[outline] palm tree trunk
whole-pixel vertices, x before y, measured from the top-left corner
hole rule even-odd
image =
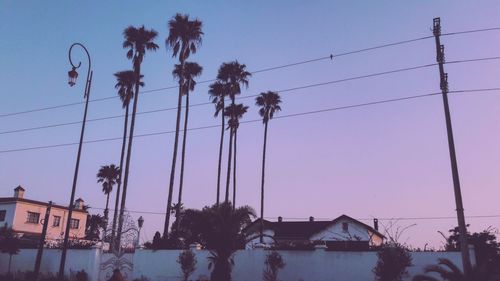
[[[105,218],[106,222],[108,221],[109,205],[109,201],[110,193],[107,193],[106,205],[104,213],[105,213]]]
[[[176,219],[179,220],[180,216],[179,217],[181,207],[183,186],[184,171],[185,157],[186,139],[187,135],[187,130],[189,110],[189,90],[187,90],[186,93],[186,100],[185,115],[183,135],[183,139],[181,155],[180,179],[179,184],[179,190],[177,207],[176,214]],[[177,227],[178,228],[180,227],[180,223],[178,220]]]
[[[237,147],[237,128],[235,128],[234,131],[234,147],[233,166],[233,202],[232,200],[233,209],[234,211],[236,204],[236,169]]]
[[[135,94],[133,106],[132,116],[131,120],[129,137],[126,160],[126,165],[123,186],[123,191],[121,201],[120,211],[119,216],[119,221],[117,233],[117,246],[119,250],[120,245],[124,216],[126,197],[127,190],[128,184],[128,179],[130,167],[131,154],[132,150],[133,139],[135,124],[135,120],[137,109],[138,99],[139,95],[140,69],[140,63],[135,70],[136,75]]]
[[[175,177],[176,160],[177,154],[178,143],[180,123],[181,112],[182,100],[183,80],[181,74],[179,81],[178,107],[177,108],[176,130],[175,133],[173,154],[172,159],[172,163],[170,177],[169,188],[165,221],[163,235],[164,238],[168,238],[168,230],[170,222],[171,207],[173,194],[173,189]],[[183,59],[180,63],[181,63],[181,69],[185,68]]]
[[[226,186],[225,203],[229,202],[229,198],[230,182],[231,167],[232,153],[233,134],[233,130],[234,129],[230,128],[229,151],[228,154],[228,164],[227,177]]]
[[[224,138],[225,124],[224,115],[225,111],[224,104],[224,100],[222,100],[221,125],[221,136],[219,152],[218,167],[217,187],[217,191],[216,204],[218,205],[220,201],[220,188],[221,170],[222,158],[223,148]]]
[[[264,142],[263,147],[263,156],[262,167],[261,188],[261,202],[260,223],[260,240],[259,238],[260,243],[263,243],[263,236],[264,220],[263,222],[264,214],[264,187],[265,171],[265,167],[266,151],[267,137],[268,121],[266,121],[265,124]]]
[[[115,204],[113,219],[112,226],[112,247],[116,247],[115,243],[116,225],[117,221],[118,209],[120,196],[120,192],[123,176],[122,178],[123,172],[123,164],[125,152],[126,142],[127,133],[128,121],[129,108],[129,104],[127,104],[126,107],[125,112],[124,129],[122,145],[120,160],[120,171],[119,180],[117,184],[117,188]]]

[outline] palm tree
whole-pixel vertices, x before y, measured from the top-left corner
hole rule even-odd
[[[235,97],[241,93],[241,85],[244,85],[247,89],[249,83],[248,78],[251,77],[251,73],[246,70],[246,64],[241,64],[237,61],[231,61],[233,62],[224,63],[220,66],[217,77],[217,79],[227,84],[229,89],[228,90],[228,94],[231,100],[231,103],[234,104],[235,102]]]
[[[220,196],[220,182],[221,172],[222,156],[224,139],[225,123],[225,104],[224,100],[227,95],[227,84],[220,81],[216,81],[209,86],[209,90],[210,98],[212,102],[215,106],[215,110],[214,117],[217,117],[221,112],[221,137],[219,150],[218,167],[217,185],[216,204],[219,204]]]
[[[118,94],[122,102],[122,105],[125,109],[125,113],[123,135],[122,146],[121,151],[120,162],[120,173],[117,185],[117,189],[116,196],[114,212],[112,226],[112,242],[115,238],[116,227],[119,205],[120,194],[122,181],[123,171],[121,168],[123,165],[125,153],[127,132],[128,123],[129,109],[130,102],[133,97],[133,93],[135,81],[135,75],[133,70],[129,70],[127,71],[121,71],[114,74],[117,80],[115,87],[118,91]],[[140,86],[144,86],[142,82],[139,82],[143,85]]]
[[[236,250],[243,249],[246,241],[244,233],[242,231],[251,221],[251,217],[255,217],[255,212],[251,207],[245,206],[233,209],[231,203],[216,204],[210,207],[206,207],[201,210],[195,210],[189,209],[184,212],[181,229],[187,234],[186,241],[190,243],[199,243],[210,252],[209,260],[211,269],[212,267],[211,280],[223,281],[227,281],[231,280],[231,273],[233,262],[232,257]]]
[[[425,268],[425,273],[436,273],[445,281],[496,281],[500,280],[500,275],[497,273],[495,273],[495,268],[489,267],[485,265],[481,266],[477,266],[473,267],[470,273],[466,275],[454,264],[450,260],[446,259],[438,259],[438,265],[430,265]],[[412,280],[415,281],[441,281],[433,276],[428,275],[415,275]]]
[[[157,37],[157,33],[154,29],[148,30],[143,26],[137,28],[130,26],[125,29],[123,33],[125,40],[123,43],[123,48],[129,49],[127,53],[127,58],[132,60],[135,77],[134,82],[134,100],[133,107],[128,144],[123,183],[123,191],[121,200],[118,229],[117,232],[118,234],[117,245],[120,245],[120,238],[123,226],[125,206],[129,172],[135,122],[139,93],[139,86],[143,86],[144,84],[140,83],[141,75],[141,65],[144,57],[147,51],[156,51],[159,47],[153,40]]]
[[[281,103],[281,99],[278,93],[270,91],[261,94],[256,98],[256,105],[260,107],[259,111],[259,115],[263,118],[263,122],[265,126],[264,134],[263,153],[262,167],[261,188],[261,201],[260,224],[260,243],[263,243],[263,234],[264,200],[264,188],[265,168],[266,148],[267,142],[267,138],[268,124],[269,120],[273,118],[274,113],[281,110],[280,103]]]
[[[104,212],[104,219],[107,225],[108,220],[108,216],[109,208],[108,210],[109,201],[109,197],[114,185],[119,181],[120,169],[113,164],[110,165],[102,166],[101,167],[96,175],[98,183],[102,183],[102,190],[105,195],[107,195],[106,206]]]
[[[235,96],[241,93],[241,85],[248,87],[248,79],[252,74],[246,70],[246,64],[241,64],[237,61],[231,61],[233,62],[223,63],[220,67],[218,72],[217,79],[225,84],[227,88],[227,94],[231,100],[231,105],[235,105]],[[228,202],[229,198],[230,172],[231,165],[229,163],[228,168],[226,184],[226,196],[225,201]],[[231,157],[233,138],[233,129],[229,126],[230,130],[229,153],[229,161],[231,161]]]
[[[180,69],[184,69],[186,59],[189,57],[190,53],[196,53],[198,46],[201,46],[203,32],[202,31],[202,23],[198,20],[189,20],[189,16],[187,15],[176,14],[174,18],[170,20],[168,24],[169,30],[169,35],[166,40],[166,46],[171,48],[173,51],[173,57],[179,57],[179,64]],[[170,178],[165,222],[163,235],[166,239],[168,236],[168,230],[170,219],[171,207],[173,192],[173,188],[175,176],[176,160],[177,154],[181,112],[181,108],[184,83],[184,78],[182,75],[178,77],[179,81],[179,88],[177,112],[175,137],[174,138],[174,145]]]
[[[200,76],[202,72],[202,67],[196,63],[192,62],[185,62],[184,68],[181,68],[181,65],[177,64],[173,72],[174,77],[181,79],[181,75],[184,81],[183,90],[185,97],[186,95],[185,110],[184,125],[183,134],[183,138],[181,156],[181,160],[180,177],[179,186],[178,201],[177,205],[176,218],[180,213],[180,209],[182,199],[183,181],[184,175],[185,153],[188,120],[189,114],[189,92],[194,90],[196,82],[193,78]]]
[[[229,124],[230,127],[233,132],[234,137],[233,142],[234,149],[233,162],[233,198],[232,203],[234,209],[236,204],[235,202],[236,196],[236,162],[237,156],[236,158],[237,150],[237,131],[239,127],[239,121],[248,110],[248,106],[244,106],[243,104],[239,104],[235,105],[232,105],[228,107],[227,115],[230,117]],[[228,159],[231,161],[231,158]]]

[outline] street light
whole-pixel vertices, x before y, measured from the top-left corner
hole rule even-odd
[[[140,216],[138,220],[138,227],[139,227],[137,240],[136,247],[137,248],[139,246],[140,240],[139,241],[140,237],[140,232],[143,226],[144,222],[144,220],[142,216]]]
[[[74,200],[78,175],[82,146],[85,128],[87,113],[89,98],[91,84],[92,78],[91,63],[91,59],[88,51],[85,46],[80,43],[75,43],[70,46],[68,54],[69,61],[72,67],[72,68],[68,73],[68,83],[71,87],[75,85],[77,80],[78,74],[76,70],[82,65],[80,61],[76,66],[73,62],[71,58],[71,54],[73,47],[78,46],[82,48],[85,52],[87,56],[88,60],[88,67],[87,76],[84,93],[85,103],[84,115],[82,125],[79,144],[74,175],[72,187],[70,200],[68,210],[68,215],[66,223],[66,229],[64,233],[64,240],[63,244],[59,270],[58,277],[59,280],[63,280],[64,272],[67,250],[70,228],[71,218],[74,207]]]

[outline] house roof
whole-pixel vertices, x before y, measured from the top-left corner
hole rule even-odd
[[[1,197],[0,199],[0,203],[13,203],[22,202],[34,204],[39,205],[46,206],[50,205],[46,202],[38,201],[24,198],[10,197]],[[52,204],[52,207],[63,209],[68,209],[68,207],[60,205],[54,204]],[[87,211],[73,208],[73,212],[78,212],[87,213]]]
[[[296,240],[308,239],[313,235],[323,230],[329,226],[334,224],[341,220],[346,219],[356,223],[364,227],[369,231],[374,233],[380,237],[385,238],[386,237],[370,226],[350,217],[346,215],[342,215],[331,221],[291,221],[271,222],[264,219],[264,229],[271,229],[275,232],[274,237],[280,239],[298,239]],[[252,233],[256,225],[257,226],[261,219],[257,219],[244,229]]]

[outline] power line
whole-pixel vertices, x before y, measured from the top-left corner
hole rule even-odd
[[[383,75],[429,67],[437,65],[435,62],[434,64],[430,64],[413,67],[403,68],[388,71],[353,77],[319,83],[296,87],[276,91],[281,93],[285,92],[298,90],[308,88],[315,87],[344,82]],[[18,129],[0,132],[0,135],[36,130],[65,126],[79,124],[83,121],[73,121],[75,122],[70,122],[55,124],[34,127]],[[471,59],[457,60],[447,62],[447,64],[465,63],[472,62],[492,60],[496,60],[500,59],[499,55],[494,57],[475,58]],[[178,109],[175,107],[165,108],[140,112],[136,115],[148,114]],[[121,115],[117,115],[99,118],[90,119],[86,122],[100,121],[124,117],[122,113]],[[194,107],[213,104],[210,102],[203,103],[193,104],[190,107]],[[259,95],[248,95],[243,97],[239,97],[236,99],[246,99],[258,96]]]
[[[361,221],[370,221],[376,218],[380,221],[391,221],[414,220],[439,220],[456,219],[456,216],[431,216],[427,217],[393,217],[379,218],[375,217],[371,218],[355,218],[356,220]],[[165,215],[165,212],[152,211],[136,210],[128,210],[127,208],[126,212],[133,213],[142,214]],[[465,217],[471,219],[490,218],[499,218],[500,214],[496,215],[495,213],[491,215],[473,215],[467,216]],[[281,217],[285,220],[309,220],[309,217]],[[335,219],[333,218],[314,218],[317,220],[324,220],[326,221]],[[90,207],[90,209],[105,210],[105,208],[99,207]],[[277,220],[279,217],[265,217],[265,219],[273,219]],[[109,211],[115,211],[111,208],[108,208]]]
[[[253,74],[289,67],[310,63],[334,58],[354,54],[360,53],[393,46],[400,45],[433,38],[435,36],[426,36],[422,37],[385,44],[375,46],[336,54],[335,55],[331,54],[328,56],[324,56],[316,58],[283,65],[261,69],[252,72]],[[44,107],[40,108],[22,111],[4,114],[0,114],[0,118],[5,117],[24,114],[37,112],[55,109],[83,104],[83,100],[82,102],[77,102],[53,106]],[[487,28],[463,31],[444,33],[440,36],[447,36],[481,32],[500,30],[500,27],[493,27],[491,28]],[[149,93],[178,88],[178,86],[168,86],[166,87],[142,91],[141,93]],[[91,100],[88,102],[98,102],[118,98],[118,96],[110,96]],[[211,79],[198,82],[198,84],[206,83],[215,81],[215,79]]]
[[[453,32],[445,33],[441,34],[441,36],[446,36],[455,35],[471,33],[483,32],[490,31],[495,31],[500,30],[500,27],[493,27],[491,28],[487,28],[479,29],[464,31]]]
[[[392,46],[400,45],[427,39],[434,37],[432,36],[421,37],[412,39],[380,45],[336,54],[332,54],[308,60],[301,61],[262,69],[253,71],[250,73],[255,74],[275,70],[289,67],[296,66],[319,61],[326,60],[331,60],[336,57],[339,57],[354,54],[360,53]],[[0,118],[5,117],[36,112],[44,111],[83,104],[83,100],[82,102],[78,102],[59,105],[55,106],[51,106],[28,110],[4,114],[0,114]],[[177,89],[179,86],[168,86],[166,87],[141,91],[141,94],[149,93],[167,90],[172,89]],[[96,102],[108,100],[118,98],[118,96],[111,96],[107,97],[90,100],[88,102]],[[210,79],[208,80],[200,81],[196,83],[198,84],[208,83],[214,81],[217,79]]]
[[[285,115],[275,116],[274,119],[281,119],[300,116],[309,115],[340,110],[362,107],[381,104],[400,101],[409,100],[432,96],[438,95],[442,94],[439,92],[410,96],[398,98],[382,100],[345,106],[328,108],[324,109],[304,112]],[[72,143],[65,143],[52,145],[40,146],[6,150],[0,151],[0,154],[23,151],[43,149],[78,145],[77,141]],[[154,136],[175,133],[172,129],[171,131],[162,131],[136,135],[133,137],[136,138]],[[106,138],[86,141],[82,142],[86,144],[90,143],[94,143],[118,140],[122,140],[122,137],[115,137],[111,138]],[[188,131],[193,131],[214,128],[220,128],[220,125],[210,125],[199,127],[189,128]],[[252,120],[241,121],[240,124],[262,122],[261,118]],[[474,89],[472,90],[466,90],[450,91],[450,93],[458,93],[475,92],[479,89]],[[500,88],[491,88],[483,90],[487,91],[500,90]]]
[[[397,69],[388,71],[381,72],[365,75],[346,78],[324,82],[289,88],[276,91],[282,93],[304,89],[340,83],[355,80],[374,77],[384,75],[407,71],[430,67],[437,65],[435,62],[434,64],[430,64],[412,67],[402,68]],[[6,131],[0,132],[0,135],[5,134],[15,133],[36,130],[58,127],[62,126],[73,125],[82,123],[82,121],[73,121],[75,122],[70,122],[55,124],[41,126],[28,128],[17,129]],[[137,115],[161,112],[163,111],[176,110],[176,107],[169,107],[171,108],[166,108],[147,111],[137,113]],[[110,116],[106,117],[90,119],[86,122],[90,122],[106,120],[124,117],[122,113],[121,115]],[[206,102],[204,103],[192,104],[191,107],[214,104],[210,102]],[[244,97],[238,97],[238,99],[245,99],[252,98],[258,96],[258,93],[253,95],[248,95]]]

